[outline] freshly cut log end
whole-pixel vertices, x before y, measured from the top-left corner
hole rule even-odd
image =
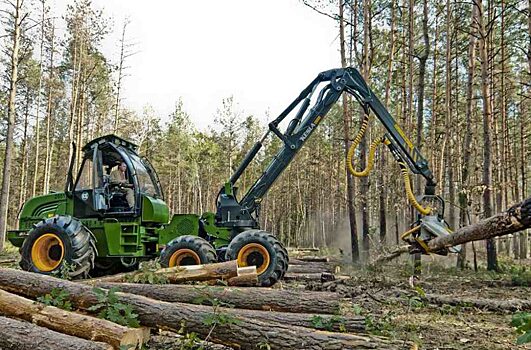
[[[65,349],[88,350],[113,350],[113,347],[109,344],[87,340],[53,331],[33,324],[28,322],[16,320],[0,316],[0,349],[5,350],[50,350]]]

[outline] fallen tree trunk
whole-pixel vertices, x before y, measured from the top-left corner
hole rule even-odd
[[[262,317],[252,318],[229,315],[225,315],[223,325],[216,326],[215,320],[221,318],[217,308],[179,303],[171,303],[155,300],[137,295],[117,292],[116,296],[121,303],[128,304],[137,315],[139,320],[144,326],[178,330],[183,322],[187,331],[192,331],[202,337],[208,337],[212,341],[228,345],[238,344],[241,349],[255,349],[257,344],[266,344],[273,349],[365,349],[369,348],[388,349],[404,349],[404,342],[367,334],[361,335],[348,334],[319,331],[303,327],[289,325],[284,322],[273,322],[267,321]],[[54,288],[59,288],[69,293],[71,301],[75,307],[85,309],[98,303],[98,295],[91,286],[62,280],[49,276],[10,269],[0,269],[0,288],[10,291],[15,291],[26,296],[35,297],[49,293]]]
[[[316,265],[312,264],[306,264],[294,265],[290,264],[287,271],[289,273],[329,273],[333,272],[332,266],[321,264]]]
[[[147,272],[143,271],[135,271],[86,280],[82,283],[92,284],[100,282],[138,282],[146,280],[148,274],[153,274],[167,279],[168,283],[180,283],[190,281],[204,281],[220,279],[225,280],[238,276],[238,269],[237,260],[225,262],[201,265],[179,266],[169,268],[165,268],[154,271]]]
[[[499,311],[501,310],[513,312],[518,311],[531,311],[531,301],[522,299],[509,299],[505,300],[495,299],[464,297],[459,297],[447,295],[431,294],[425,294],[424,299],[430,303],[440,305],[447,305],[467,307],[474,307],[494,311]]]
[[[95,341],[99,341],[107,343],[116,348],[122,346],[126,346],[132,349],[139,347],[149,339],[144,339],[144,331],[141,329],[135,329],[122,326],[109,321],[60,309],[52,306],[47,306],[8,292],[0,290],[0,314],[21,319],[52,330],[73,336]]]
[[[311,281],[326,282],[335,280],[335,276],[334,274],[323,272],[325,273],[291,273],[287,272],[283,278],[286,281],[300,281],[307,282]]]
[[[0,316],[0,349],[5,350],[50,350],[65,349],[88,350],[113,350],[113,347],[109,344],[91,341],[60,333],[38,326],[28,322],[16,320]]]
[[[213,300],[232,305],[237,308],[260,310],[324,314],[335,314],[339,311],[342,300],[336,293],[299,291],[281,289],[259,288],[231,288],[191,285],[160,285],[107,283],[101,282],[95,286],[108,289],[116,286],[120,291],[140,295],[159,300],[170,302],[177,302],[212,305]]]
[[[431,251],[435,251],[472,241],[482,240],[496,237],[518,232],[531,226],[531,198],[529,198],[513,206],[506,211],[480,221],[478,223],[460,228],[450,235],[443,237],[439,237],[429,241],[428,246]]]
[[[446,248],[470,242],[502,236],[518,232],[531,227],[531,198],[529,198],[503,212],[482,220],[474,224],[463,227],[458,229],[450,235],[433,239],[428,242],[428,248],[433,252]],[[376,265],[390,261],[402,254],[409,252],[409,246],[402,246],[387,254],[375,260],[371,265]]]

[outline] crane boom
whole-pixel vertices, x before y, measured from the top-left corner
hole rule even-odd
[[[269,123],[269,129],[265,134],[251,149],[244,158],[226,185],[221,189],[218,198],[217,221],[219,225],[229,227],[258,227],[257,218],[261,200],[280,175],[287,167],[332,107],[339,99],[344,92],[353,96],[359,103],[368,115],[371,110],[387,131],[386,143],[394,156],[403,167],[407,166],[413,173],[422,175],[426,180],[425,195],[434,195],[436,182],[426,160],[415,145],[409,140],[403,131],[385,107],[369,87],[358,70],[352,67],[322,71],[278,117]],[[253,159],[257,155],[265,140],[272,133],[284,143],[282,147],[240,201],[236,200],[235,184]],[[283,132],[279,129],[280,123],[298,107],[298,110]],[[312,98],[317,94],[312,105]]]

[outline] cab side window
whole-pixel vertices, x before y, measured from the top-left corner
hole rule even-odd
[[[76,191],[83,190],[93,189],[94,188],[93,177],[94,172],[92,159],[88,159],[88,158],[83,161],[82,168],[80,172],[78,181],[75,189]]]

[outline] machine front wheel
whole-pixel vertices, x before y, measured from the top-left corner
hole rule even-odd
[[[201,237],[190,235],[184,235],[176,238],[169,242],[161,253],[160,262],[163,267],[168,267],[214,263],[218,261],[215,249],[210,243]]]
[[[226,256],[227,260],[237,260],[240,267],[251,266],[256,266],[258,275],[259,285],[268,287],[273,285],[284,276],[288,268],[289,258],[286,250],[274,235],[265,231],[259,230],[248,230],[239,234],[232,240],[227,249]]]
[[[20,265],[23,270],[45,274],[61,274],[66,275],[71,278],[84,278],[88,276],[89,272],[94,266],[94,262],[97,252],[95,244],[95,240],[91,232],[77,219],[69,216],[57,216],[45,219],[35,225],[24,242],[21,248],[21,258]]]

